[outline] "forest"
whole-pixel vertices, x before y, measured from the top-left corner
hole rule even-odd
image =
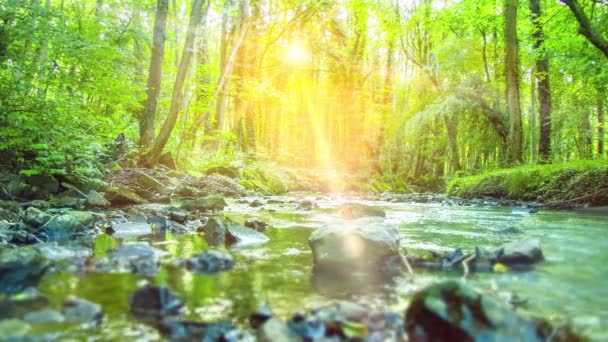
[[[608,301],[599,286],[607,276],[604,226],[608,209],[608,151],[605,126],[608,107],[608,1],[597,0],[0,0],[0,338],[127,340],[126,334],[140,340],[270,341],[333,340],[396,341],[488,340],[563,341],[608,339]]]

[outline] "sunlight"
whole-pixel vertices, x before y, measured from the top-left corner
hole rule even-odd
[[[307,64],[310,58],[310,52],[299,42],[291,42],[287,48],[286,53],[286,58],[288,62],[297,65],[303,65]]]

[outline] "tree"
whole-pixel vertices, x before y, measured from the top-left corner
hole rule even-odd
[[[180,112],[182,104],[184,83],[190,68],[192,57],[195,53],[194,49],[196,37],[199,25],[202,21],[203,7],[205,0],[194,0],[192,7],[183,50],[171,97],[171,103],[169,112],[161,129],[155,140],[151,150],[142,157],[141,165],[149,167],[154,166],[159,160],[164,148],[170,137]]]
[[[589,18],[580,4],[577,0],[560,0],[566,4],[575,17],[579,25],[579,33],[585,37],[588,40],[596,47],[608,58],[608,40],[602,37],[601,33],[597,32],[593,26]]]
[[[159,95],[161,88],[162,69],[166,37],[166,27],[168,12],[168,0],[157,0],[155,20],[154,24],[153,43],[147,85],[147,95],[143,110],[140,117],[140,138],[139,143],[141,147],[146,148],[152,144],[155,132],[155,116]]]
[[[530,8],[534,30],[533,35],[534,43],[533,47],[536,54],[534,72],[538,88],[539,110],[539,121],[540,131],[538,143],[538,148],[541,161],[549,159],[551,151],[551,120],[552,102],[550,84],[549,61],[546,55],[543,44],[545,40],[541,21],[541,13],[540,0],[530,0]]]
[[[505,63],[506,85],[506,91],[507,111],[509,115],[510,124],[509,131],[509,162],[517,162],[522,160],[523,144],[523,138],[522,121],[520,101],[519,76],[518,44],[517,35],[517,14],[518,0],[506,0],[505,23]]]

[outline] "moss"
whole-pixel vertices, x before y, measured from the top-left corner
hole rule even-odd
[[[454,179],[448,183],[446,191],[451,196],[467,198],[484,197],[495,197],[524,200],[564,201],[592,194],[608,188],[608,160],[586,160],[573,162],[547,165],[530,165],[498,170],[478,175],[458,178]],[[608,203],[608,194],[602,193],[588,200],[593,204]]]

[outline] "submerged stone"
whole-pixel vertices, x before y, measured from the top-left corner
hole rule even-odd
[[[100,305],[81,298],[69,298],[64,301],[62,312],[66,322],[71,323],[85,324],[93,326],[100,325],[103,319],[104,313]]]
[[[198,230],[204,232],[204,237],[207,242],[213,246],[238,245],[242,246],[256,244],[264,243],[268,241],[268,238],[263,234],[250,228],[245,227],[227,218],[212,217]]]
[[[413,341],[507,341],[515,340],[526,341],[541,341],[545,338],[539,334],[536,323],[532,321],[519,316],[503,305],[486,296],[481,295],[471,288],[458,281],[445,281],[428,287],[416,294],[406,312],[405,326],[409,339]]]
[[[245,221],[244,226],[250,228],[251,228],[259,232],[264,232],[269,225],[268,223],[259,220],[254,218],[250,218]]]
[[[217,322],[211,323],[187,321],[169,319],[163,321],[158,324],[158,328],[161,333],[171,341],[229,341],[228,336],[235,328],[231,323],[225,322]]]
[[[234,267],[234,259],[230,254],[214,250],[209,250],[195,255],[183,261],[184,266],[191,271],[203,273],[213,273],[227,271]]]
[[[130,311],[132,315],[139,319],[146,321],[158,321],[165,317],[179,315],[184,305],[184,301],[170,289],[166,287],[152,286],[146,286],[133,293],[130,298]]]
[[[276,318],[271,318],[264,323],[257,331],[256,340],[260,342],[273,342],[277,341],[288,342],[298,342],[303,340],[294,332],[283,322]]]

